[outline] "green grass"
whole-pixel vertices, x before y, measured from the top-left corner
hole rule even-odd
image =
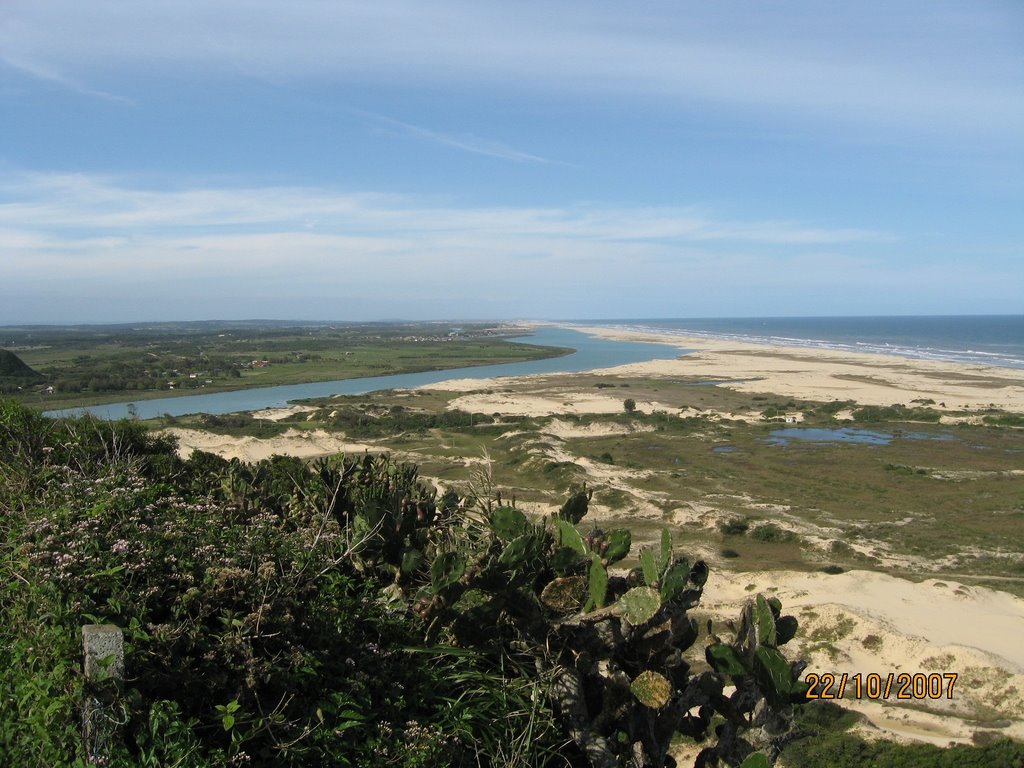
[[[940,747],[929,744],[899,744],[887,741],[865,739],[851,732],[852,728],[865,720],[862,716],[830,702],[817,701],[802,707],[797,719],[798,726],[814,734],[792,743],[783,750],[779,765],[783,768],[863,768],[870,765],[885,768],[1012,768],[1024,764],[1024,745],[1001,736],[998,732],[980,731],[975,736],[975,744]]]

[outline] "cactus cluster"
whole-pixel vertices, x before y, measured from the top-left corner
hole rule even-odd
[[[779,601],[760,597],[744,610],[734,642],[713,642],[705,652],[710,671],[694,674],[683,653],[697,641],[701,630],[688,612],[698,604],[709,575],[707,564],[676,555],[670,533],[664,530],[658,546],[639,550],[638,565],[625,573],[609,570],[629,556],[633,544],[628,529],[578,531],[591,501],[589,491],[575,492],[555,516],[535,523],[513,505],[484,505],[478,527],[467,525],[460,536],[448,536],[449,549],[435,546],[421,550],[430,558],[429,577],[420,580],[414,599],[419,614],[429,622],[430,631],[460,645],[531,658],[530,665],[552,681],[550,696],[567,732],[593,767],[673,765],[667,749],[676,732],[705,739],[716,714],[725,718],[726,726],[718,726],[718,742],[702,752],[700,765],[737,765],[762,753],[772,760],[791,729],[791,704],[803,698],[798,667],[790,664],[777,648],[795,634],[796,620],[782,615]],[[735,685],[736,692],[726,697],[726,686]]]
[[[359,460],[326,460],[316,465],[315,480],[287,490],[326,511],[348,538],[352,563],[382,586],[382,599],[397,609],[409,609],[425,621],[428,641],[441,640],[501,659],[550,681],[549,701],[587,763],[596,768],[673,765],[667,749],[677,732],[704,740],[718,717],[717,741],[702,752],[698,766],[754,764],[763,755],[770,765],[791,732],[791,705],[804,697],[799,665],[790,664],[778,649],[796,633],[796,619],[782,615],[778,600],[759,597],[745,608],[730,643],[713,637],[704,654],[710,670],[695,674],[683,653],[697,642],[701,630],[688,612],[698,604],[709,575],[707,564],[677,555],[670,533],[663,530],[657,546],[640,548],[629,571],[621,567],[633,550],[632,534],[626,529],[580,531],[592,494],[584,488],[572,494],[555,516],[536,521],[499,497],[461,499],[450,490],[441,497],[418,482],[414,466],[393,463],[386,457],[364,457]],[[251,482],[238,467],[229,466],[224,477],[224,490],[242,509],[254,505],[253,487],[276,493],[274,484]]]

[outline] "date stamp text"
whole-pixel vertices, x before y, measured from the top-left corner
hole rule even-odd
[[[873,673],[866,674],[832,673],[808,673],[803,680],[809,685],[807,699],[835,700],[847,698],[864,699],[927,700],[952,699],[958,673],[889,673],[885,674]]]

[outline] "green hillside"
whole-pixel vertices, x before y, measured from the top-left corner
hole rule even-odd
[[[40,374],[27,365],[14,353],[0,348],[0,378],[39,379],[41,378]]]

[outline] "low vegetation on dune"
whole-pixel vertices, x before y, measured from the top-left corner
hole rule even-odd
[[[916,408],[872,409],[880,421],[848,421],[843,414],[868,414],[851,402],[820,403],[741,393],[700,381],[577,375],[524,382],[482,382],[481,390],[448,392],[439,389],[380,392],[311,402],[313,409],[280,421],[278,429],[324,430],[415,461],[423,474],[441,483],[465,483],[486,451],[496,482],[534,510],[549,509],[552,497],[584,482],[595,490],[593,513],[609,524],[628,525],[643,540],[655,540],[661,523],[675,525],[710,561],[725,550],[732,569],[788,568],[802,570],[868,568],[909,577],[951,577],[1024,595],[1024,552],[1012,545],[1024,532],[1024,474],[1020,470],[1024,433],[1013,426],[1012,414],[983,414],[939,424],[920,418]],[[585,408],[608,407],[606,412],[573,412],[588,390],[609,402],[586,401]],[[622,407],[624,389],[638,406],[629,413]]]

